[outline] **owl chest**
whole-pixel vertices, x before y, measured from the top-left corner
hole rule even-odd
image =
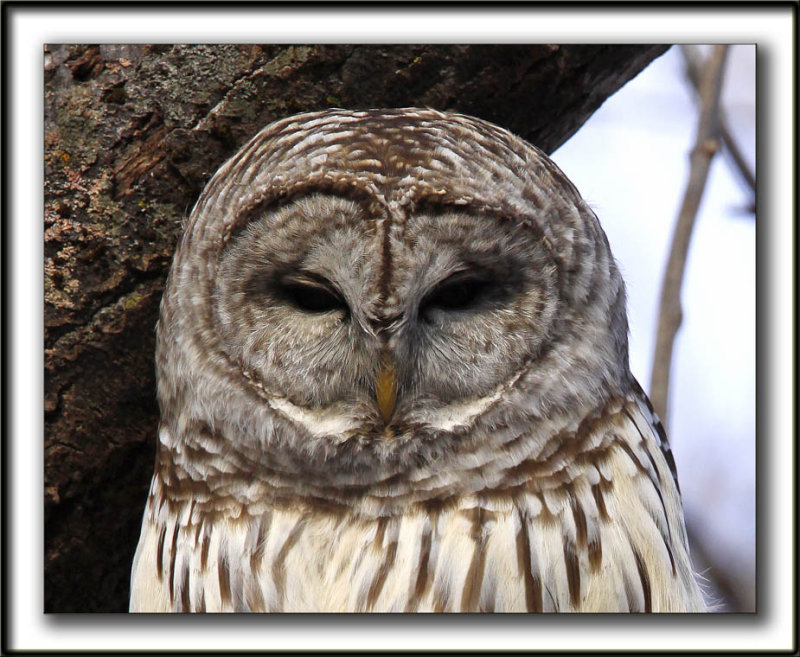
[[[573,485],[570,497],[523,493],[486,509],[468,498],[463,505],[444,508],[423,507],[383,518],[365,518],[353,512],[332,513],[310,508],[269,510],[261,514],[203,518],[189,512],[168,513],[156,503],[147,514],[133,569],[131,607],[134,611],[376,612],[685,611],[702,609],[702,597],[693,578],[673,495],[662,497],[619,476],[613,490]]]
[[[204,564],[202,539],[187,560],[202,566],[183,598],[190,608],[208,611],[323,612],[396,612],[525,611],[525,580],[520,575],[520,561],[516,553],[518,528],[512,513],[494,513],[470,509],[432,515],[420,513],[374,520],[275,512],[255,520],[221,523],[210,531]]]

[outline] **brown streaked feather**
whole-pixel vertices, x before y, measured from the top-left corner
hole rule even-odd
[[[631,423],[636,429],[641,439],[639,445],[646,454],[649,460],[653,470],[655,472],[659,482],[661,482],[661,476],[654,459],[648,448],[648,439],[642,431],[638,423],[631,412],[629,408],[625,407],[625,413]]]
[[[630,445],[623,438],[615,442],[616,446],[623,450],[630,460],[639,471],[647,477],[652,479],[652,475],[648,471],[648,470],[641,462],[639,458],[635,453]]]
[[[379,520],[379,529],[376,535],[375,542],[376,547],[384,552],[384,557],[382,562],[376,573],[368,591],[365,606],[366,611],[374,609],[396,556],[397,548],[397,536],[395,535],[391,538],[384,549],[383,544],[387,521],[384,517]]]
[[[204,533],[202,542],[201,551],[200,567],[202,571],[206,570],[208,558],[210,543],[210,533]]]
[[[518,510],[518,518],[520,525],[517,535],[516,546],[518,569],[524,580],[525,603],[527,612],[541,612],[543,608],[542,591],[540,579],[533,571],[530,538],[528,532],[528,523],[524,514]]]
[[[672,549],[669,543],[666,539],[662,533],[662,538],[670,560],[671,568],[672,573],[673,577],[677,576],[676,564]]]
[[[285,561],[290,551],[298,541],[302,532],[305,527],[305,522],[301,519],[291,530],[285,540],[272,565],[272,577],[276,592],[276,599],[273,607],[269,611],[277,611],[282,609],[285,597],[285,584],[286,578],[285,565]]]
[[[190,591],[190,569],[186,563],[184,563],[182,580],[179,597],[180,601],[180,611],[185,612],[191,612]]]
[[[492,513],[477,507],[466,511],[461,512],[471,517],[472,524],[471,531],[471,537],[475,545],[470,563],[467,572],[461,600],[461,611],[478,611],[479,603],[484,575],[486,554],[485,553],[485,533],[488,529],[484,522],[489,523],[494,521]]]
[[[677,473],[677,469],[666,432],[650,400],[637,380],[633,379],[632,385],[635,396],[644,403],[652,418],[651,425],[655,431],[658,437],[660,450],[667,463],[669,469],[672,476],[673,482],[679,495],[680,495],[680,488]]]
[[[576,541],[578,548],[582,549],[587,547],[587,523],[585,513],[573,491],[571,486],[568,486],[567,490],[576,530]]]
[[[162,525],[157,542],[156,564],[156,568],[158,580],[161,581],[163,577],[163,554],[166,531],[166,525]]]
[[[250,569],[255,572],[259,570],[264,554],[267,535],[271,521],[271,515],[267,514],[259,520],[257,530],[256,544],[254,549],[250,556]]]
[[[406,611],[412,611],[412,603],[415,608],[428,591],[431,579],[429,569],[429,562],[431,550],[432,534],[431,520],[426,520],[423,529],[420,541],[419,557],[419,561],[417,569],[417,575],[414,584],[413,592],[409,597],[409,604]]]
[[[266,607],[264,601],[261,589],[257,580],[253,579],[245,582],[246,596],[246,603],[250,612],[262,613],[266,611]]]
[[[609,521],[609,515],[605,503],[603,491],[603,484],[594,484],[591,488],[597,507],[600,517],[604,521]]]
[[[652,601],[650,580],[645,563],[637,548],[633,544],[631,545],[642,587],[644,602],[644,613],[652,613]]]
[[[581,582],[579,562],[574,545],[564,537],[564,542],[563,549],[570,600],[572,607],[577,609],[580,598],[580,592]]]
[[[176,519],[174,527],[170,550],[169,579],[170,603],[174,603],[175,593],[175,565],[177,554],[177,550],[178,534],[180,527]]]
[[[602,565],[602,545],[599,533],[588,542],[588,553],[590,566],[593,573],[597,573]]]
[[[221,604],[223,609],[230,605],[232,597],[231,592],[230,573],[226,554],[220,554],[218,561],[218,579],[220,592]]]

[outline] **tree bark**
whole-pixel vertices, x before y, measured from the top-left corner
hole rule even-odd
[[[44,239],[45,401],[45,612],[127,610],[129,574],[152,470],[158,420],[153,360],[158,304],[182,222],[213,172],[264,125],[288,114],[331,107],[351,108],[425,106],[462,112],[498,123],[550,153],[574,133],[602,102],[668,47],[664,46],[491,46],[487,45],[313,46],[243,45],[200,46],[134,45],[53,45],[45,47],[44,127],[45,187]]]

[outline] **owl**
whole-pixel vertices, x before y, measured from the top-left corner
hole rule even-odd
[[[218,171],[199,198],[177,248],[159,313],[156,361],[161,414],[155,468],[132,570],[130,610],[154,612],[567,612],[667,612],[704,610],[704,598],[692,571],[674,462],[662,426],[629,368],[624,284],[598,220],[566,177],[543,152],[493,124],[463,115],[422,108],[360,111],[330,110],[293,116],[268,125]]]

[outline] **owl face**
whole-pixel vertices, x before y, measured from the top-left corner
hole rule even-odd
[[[425,109],[355,111],[336,110],[295,116],[268,126],[218,171],[200,197],[176,253],[159,320],[157,362],[163,441],[172,450],[174,436],[210,436],[226,444],[203,447],[214,454],[240,451],[244,462],[268,465],[265,477],[290,487],[298,473],[335,488],[346,482],[395,481],[425,469],[449,472],[455,459],[466,465],[492,458],[493,441],[513,440],[504,427],[537,427],[537,421],[572,408],[593,408],[628,385],[624,287],[596,218],[557,167],[542,152],[494,125],[468,117]]]
[[[298,408],[357,416],[375,431],[384,427],[428,423],[456,407],[491,394],[534,358],[547,335],[555,305],[555,277],[547,253],[533,232],[506,218],[472,212],[469,208],[421,206],[404,219],[404,230],[384,241],[379,218],[358,202],[328,194],[310,194],[266,212],[232,239],[221,259],[215,307],[226,355],[260,386]]]

